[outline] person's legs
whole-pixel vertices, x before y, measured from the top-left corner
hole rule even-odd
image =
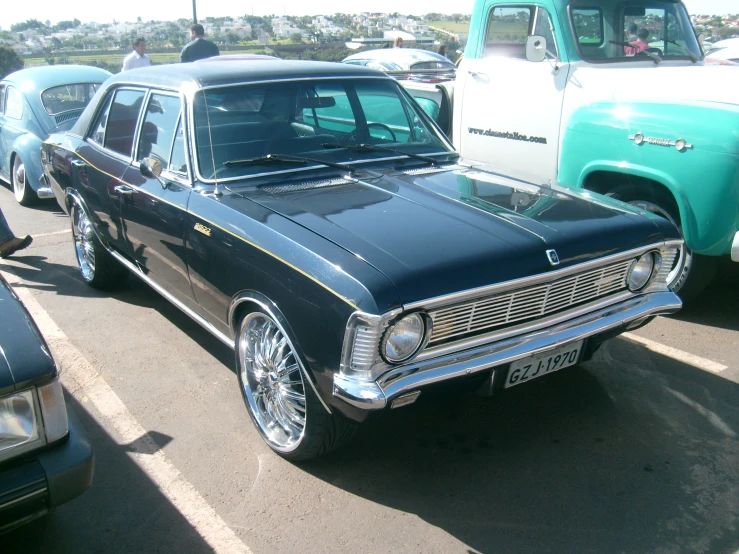
[[[4,216],[0,208],[0,244],[1,244],[15,237],[10,229]]]
[[[29,235],[22,238],[15,237],[9,227],[1,209],[0,210],[0,258],[6,258],[14,253],[27,247],[32,243],[32,239]]]

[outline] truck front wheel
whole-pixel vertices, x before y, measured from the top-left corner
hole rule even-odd
[[[695,253],[684,244],[676,263],[670,275],[670,287],[685,301],[689,301],[698,295],[711,281],[716,272],[717,258]],[[676,225],[682,233],[682,228],[678,209],[673,199],[657,192],[652,192],[641,188],[636,189],[631,186],[617,189],[609,195],[654,214],[666,218]]]

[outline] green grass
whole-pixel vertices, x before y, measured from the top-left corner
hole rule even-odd
[[[89,65],[89,62],[94,61],[115,65],[116,64],[122,65],[124,57],[129,53],[128,51],[117,54],[100,54],[90,50],[89,54],[79,55],[80,54],[66,56],[63,52],[53,54],[53,57],[58,61],[63,60],[67,63],[72,64]],[[176,63],[180,61],[180,56],[179,52],[167,52],[163,53],[151,52],[146,52],[154,64],[161,64]],[[236,50],[235,48],[221,53],[223,54],[229,54],[252,53],[256,50],[262,50],[264,46],[260,45],[257,47],[253,47]],[[27,67],[38,65],[45,65],[47,60],[43,57],[38,57],[34,58],[27,58],[24,60]]]
[[[468,34],[470,25],[467,23],[459,23],[448,21],[434,21],[429,23],[429,25],[438,28],[446,30],[453,33],[462,34]]]

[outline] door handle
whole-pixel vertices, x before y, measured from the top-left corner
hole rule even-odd
[[[473,77],[475,77],[483,79],[489,79],[489,75],[487,73],[483,72],[473,71],[469,71],[469,75]]]
[[[133,194],[134,190],[130,187],[126,185],[119,185],[115,187],[114,186],[114,191],[119,194],[122,195],[128,196]]]

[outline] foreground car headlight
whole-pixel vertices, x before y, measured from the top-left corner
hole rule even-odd
[[[40,431],[33,390],[28,390],[23,392],[0,398],[0,460],[8,456],[11,449],[15,451],[25,450],[41,439]]]
[[[386,361],[393,363],[399,363],[407,360],[413,356],[419,350],[423,343],[426,332],[426,324],[423,316],[417,313],[413,313],[404,317],[388,328],[384,336],[381,346],[381,352]]]
[[[630,269],[627,278],[627,283],[630,290],[634,292],[641,290],[648,284],[654,274],[657,263],[657,254],[653,252],[649,252],[639,257]]]

